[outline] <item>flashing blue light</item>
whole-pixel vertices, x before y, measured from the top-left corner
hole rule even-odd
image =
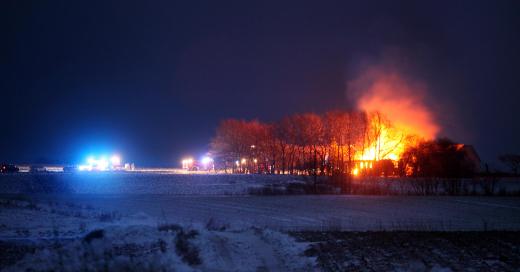
[[[98,157],[92,156],[87,157],[86,162],[87,163],[83,165],[79,165],[78,168],[81,171],[103,171],[119,169],[121,165],[121,157],[117,155],[113,155],[110,160],[111,161],[108,160],[106,155],[103,155]]]

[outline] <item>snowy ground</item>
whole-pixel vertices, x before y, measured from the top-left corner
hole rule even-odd
[[[451,197],[437,196],[431,197],[409,196],[352,196],[328,195],[312,196],[308,195],[296,196],[179,196],[142,194],[122,195],[61,194],[63,195],[30,195],[37,202],[47,202],[52,201],[74,205],[94,207],[104,211],[113,211],[130,216],[144,214],[157,221],[167,219],[173,222],[184,222],[192,224],[204,224],[211,220],[229,227],[239,229],[253,227],[259,227],[280,230],[348,230],[352,231],[405,230],[437,230],[441,231],[452,230],[520,230],[520,197]]]
[[[0,193],[14,194],[19,193],[48,193],[58,194],[62,193],[93,194],[158,194],[181,195],[238,195],[287,194],[305,194],[305,190],[313,188],[313,177],[307,176],[273,175],[210,174],[198,173],[183,174],[173,171],[153,171],[149,170],[136,172],[107,172],[43,173],[26,173],[4,174],[0,175]],[[354,178],[353,187],[355,194],[374,195],[483,195],[520,196],[520,181],[516,178],[504,178],[495,180],[488,178],[483,178],[459,180],[385,178],[369,178]],[[332,193],[339,192],[339,188],[335,188],[329,185],[322,184],[317,188],[321,192]],[[325,181],[327,177],[318,177],[318,182]]]
[[[248,189],[262,186],[268,184],[282,184],[302,179],[298,177],[283,175],[239,175],[211,174],[180,174],[168,172],[78,172],[76,173],[27,173],[5,174],[0,175],[0,193],[7,193],[11,194],[22,193],[70,193],[93,194],[160,194],[183,195],[241,195],[248,194]]]
[[[264,181],[257,176],[193,175],[181,175],[106,173],[90,175],[64,173],[59,174],[24,174],[0,176],[0,268],[13,271],[35,268],[41,270],[125,270],[236,271],[304,271],[335,268],[322,261],[328,247],[315,247],[321,243],[327,245],[334,241],[316,239],[312,233],[335,233],[339,231],[387,231],[391,230],[420,231],[482,231],[497,230],[520,231],[520,197],[378,196],[305,195],[293,196],[250,196],[245,193],[252,186],[293,181],[294,177],[266,176]],[[442,244],[427,240],[424,247],[417,249],[427,252],[429,247],[444,252],[465,249],[469,240],[464,240],[466,244],[442,248]],[[513,258],[497,266],[474,266],[476,270],[489,269],[498,271],[510,268],[520,269],[517,259]],[[351,257],[337,258],[333,262],[341,262],[340,271],[365,255]],[[441,268],[457,268],[450,263],[424,261],[422,267],[428,270],[439,264]],[[520,255],[518,241],[514,240],[508,248],[507,256]],[[399,270],[409,270],[405,259],[397,266],[373,266]],[[414,247],[413,241],[395,240],[395,245],[407,243]],[[348,252],[354,248],[344,247],[337,252]],[[374,243],[373,238],[367,237],[367,243]],[[389,263],[393,253],[387,252]],[[294,231],[300,231],[299,235],[289,234]],[[310,255],[308,250],[313,248],[315,252]],[[339,237],[348,240],[353,237]],[[398,247],[388,247],[395,251]]]
[[[1,196],[0,201],[0,267],[8,271],[23,271],[30,269],[49,271],[103,270],[160,271],[291,271],[312,270],[314,266],[314,258],[302,255],[308,243],[295,241],[293,237],[281,232],[259,228],[228,228],[216,222],[190,223],[165,217],[152,217],[140,211],[130,214],[124,212],[103,210],[93,206],[59,200],[46,200],[24,196]]]
[[[322,269],[333,271],[486,271],[520,271],[520,232],[294,232],[293,236],[298,237],[299,241],[313,242],[305,252],[307,256],[317,257],[317,262]]]

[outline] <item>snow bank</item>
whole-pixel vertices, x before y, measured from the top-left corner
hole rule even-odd
[[[311,270],[314,260],[302,255],[306,244],[297,242],[286,234],[271,230],[254,227],[249,224],[231,226],[225,221],[215,220],[192,223],[184,219],[177,220],[168,216],[150,216],[146,213],[134,210],[117,212],[112,212],[83,203],[75,203],[52,198],[41,199],[22,196],[0,197],[0,239],[5,247],[17,248],[25,244],[25,256],[13,257],[5,271],[22,271],[26,270],[47,271],[176,271],[256,271],[264,269],[271,271],[292,271]],[[6,263],[0,263],[0,269],[5,268]]]
[[[182,228],[176,231],[161,231],[156,227],[139,225],[137,226],[114,226],[99,230],[88,239],[77,239],[68,242],[56,241],[53,245],[30,254],[14,265],[6,269],[6,271],[34,270],[41,271],[97,271],[102,270],[117,271],[256,271],[263,269],[270,271],[292,271],[313,270],[313,259],[303,256],[303,247],[292,238],[282,233],[267,230],[251,229],[238,232],[224,231],[211,231],[204,229],[196,229]],[[201,260],[200,264],[190,264],[184,261],[179,251],[178,238],[181,233],[188,233],[190,230],[195,236],[189,240]]]

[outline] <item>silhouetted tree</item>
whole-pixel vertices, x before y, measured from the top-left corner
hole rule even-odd
[[[509,167],[514,175],[518,175],[518,171],[520,167],[520,155],[514,154],[505,154],[500,156],[499,155],[499,160],[503,163]]]
[[[467,160],[464,150],[452,141],[448,139],[439,139],[430,141],[424,141],[415,146],[409,147],[402,155],[399,163],[400,173],[417,177],[439,177],[454,178],[469,177],[473,176],[475,171],[473,163]]]

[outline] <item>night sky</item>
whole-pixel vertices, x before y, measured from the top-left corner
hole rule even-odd
[[[312,111],[318,113],[333,109],[350,109],[354,107],[347,86],[368,66],[385,65],[425,84],[428,90],[427,101],[442,128],[441,136],[447,136],[457,141],[474,145],[484,161],[496,161],[497,155],[507,152],[520,152],[520,68],[520,1],[387,1],[383,3],[368,1],[256,1],[52,1],[4,1],[0,2],[0,113],[2,117],[0,139],[0,160],[18,163],[77,163],[87,155],[103,152],[117,152],[141,166],[176,166],[183,155],[199,156],[204,153],[219,121],[224,118],[257,118],[264,121],[273,121],[291,113]]]

